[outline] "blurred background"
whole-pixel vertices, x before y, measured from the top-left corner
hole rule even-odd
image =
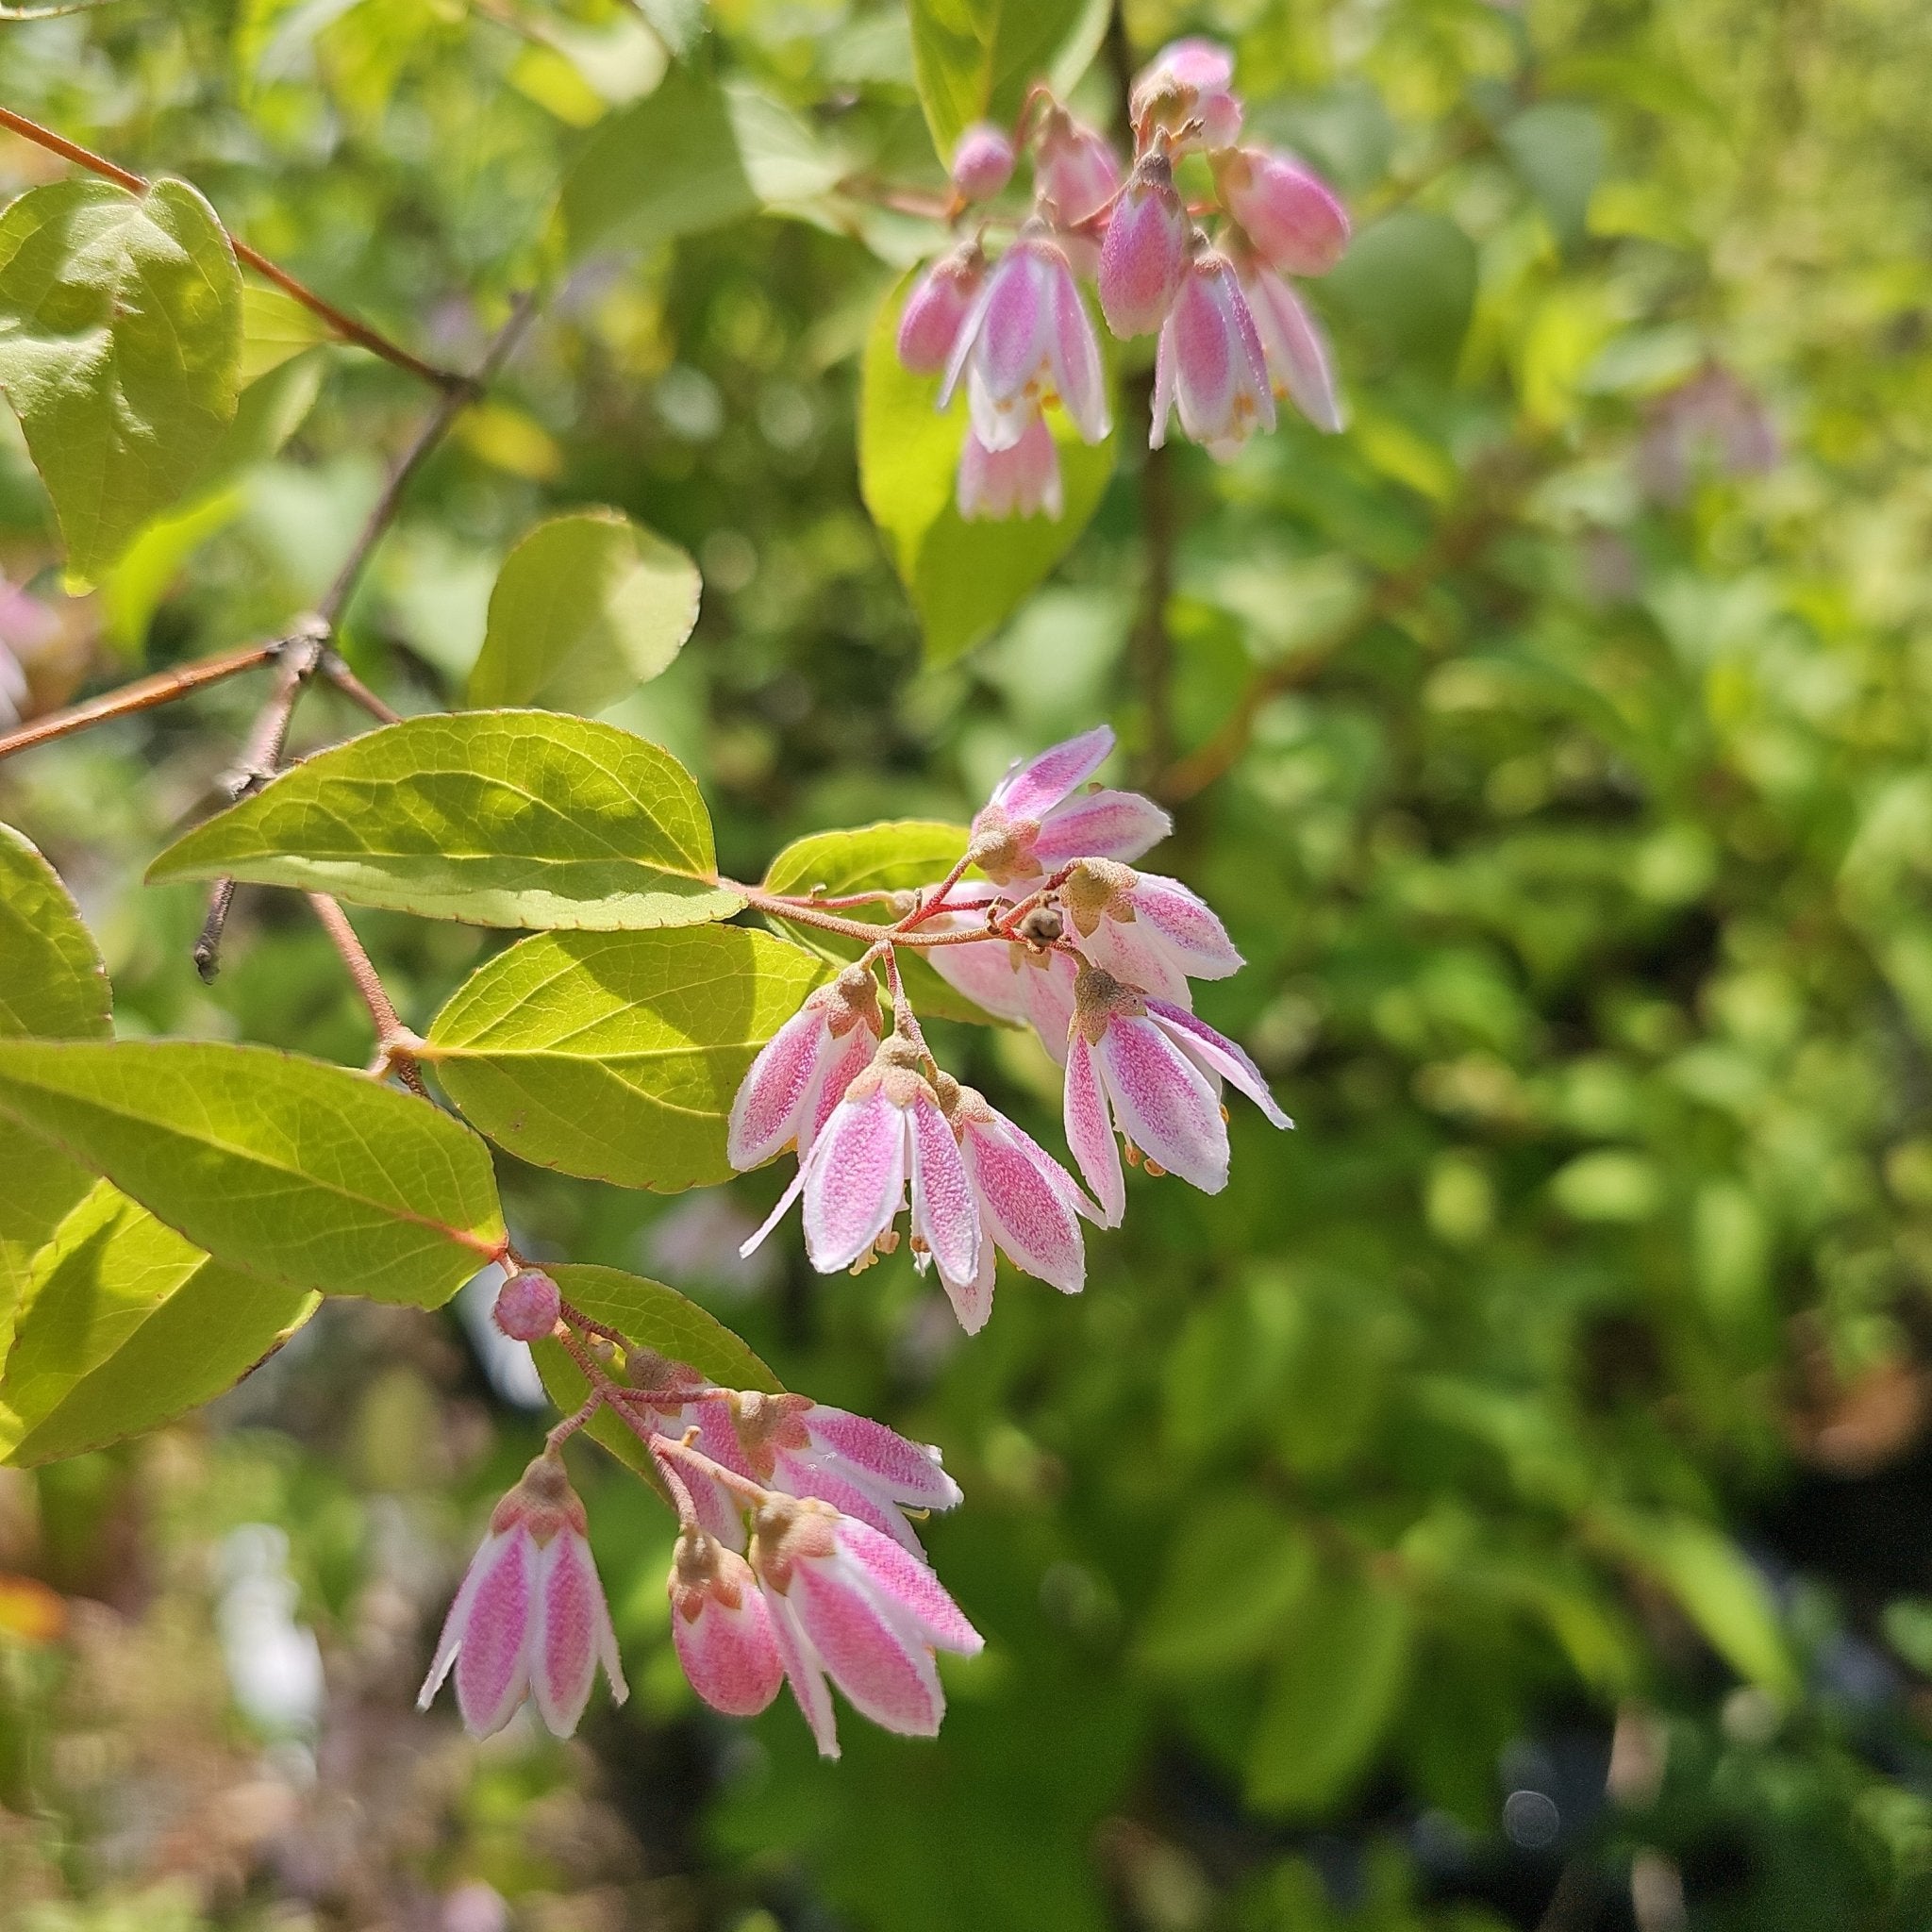
[[[705,574],[704,618],[675,667],[611,713],[692,765],[740,877],[797,833],[884,816],[967,817],[1009,758],[1107,717],[1179,825],[1156,860],[1210,896],[1252,964],[1200,1003],[1259,1058],[1301,1129],[1280,1138],[1240,1109],[1227,1194],[1148,1181],[1074,1302],[1014,1277],[971,1343],[902,1257],[856,1279],[811,1276],[793,1239],[735,1259],[779,1176],[663,1200],[499,1165],[525,1249],[655,1274],[706,1301],[797,1387],[941,1444],[969,1504],[929,1534],[938,1568],[990,1639],[933,1745],[847,1725],[843,1763],[820,1765],[789,1699],[750,1725],[711,1717],[682,1686],[667,1638],[668,1515],[616,1466],[575,1462],[636,1695],[561,1746],[525,1721],[480,1748],[412,1698],[454,1578],[546,1420],[526,1366],[467,1299],[436,1319],[342,1300],[206,1415],[115,1451],[0,1478],[0,1924],[10,1932],[1364,1932],[1924,1926],[1932,1923],[1932,12],[1908,0],[1282,0],[1126,7],[1131,58],[1186,28],[1229,39],[1255,124],[1326,169],[1357,214],[1357,247],[1312,296],[1335,337],[1352,423],[1334,440],[1291,423],[1224,469],[1182,447],[1149,492],[1137,424],[1099,515],[1048,585],[977,649],[935,665],[856,488],[858,355],[913,242],[765,218],[560,264],[551,209],[572,158],[703,26],[692,59],[758,80],[877,174],[936,183],[896,5],[722,0],[707,22],[673,0],[135,0],[0,31],[0,99],[135,168],[190,177],[253,243],[429,356],[473,358],[514,289],[557,290],[506,377],[428,469],[350,616],[349,655],[401,709],[454,701],[504,552],[547,507],[610,502],[689,546]],[[10,417],[0,423],[0,633],[20,713],[277,630],[319,594],[425,405],[407,377],[365,356],[312,349],[265,374],[257,443],[93,591],[69,595],[50,516]],[[138,884],[155,849],[210,805],[261,693],[234,684],[0,767],[0,810],[55,858],[107,949],[123,1029],[267,1040],[360,1064],[367,1021],[296,899],[245,891],[212,988],[189,964],[200,896]],[[357,915],[417,1024],[498,940],[463,927]],[[948,1026],[941,1055],[1057,1142],[1056,1082],[1022,1035]],[[0,192],[58,175],[52,157],[0,135]],[[320,691],[299,716],[298,750],[359,727]],[[1078,99],[1115,116],[1118,67],[1100,61]]]

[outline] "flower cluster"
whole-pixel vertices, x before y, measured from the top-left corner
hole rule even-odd
[[[1325,341],[1288,278],[1323,275],[1339,260],[1349,240],[1349,217],[1329,187],[1296,157],[1240,141],[1243,115],[1227,50],[1194,38],[1172,43],[1140,75],[1129,100],[1135,158],[1129,171],[1106,137],[1037,90],[1021,118],[1019,137],[1033,152],[1033,208],[997,259],[988,254],[989,219],[919,277],[902,310],[897,353],[908,372],[941,375],[941,408],[964,386],[970,421],[958,475],[958,507],[965,519],[1062,513],[1058,448],[1041,411],[1058,404],[1085,441],[1099,442],[1110,427],[1099,343],[1078,283],[1094,278],[1104,318],[1116,337],[1158,336],[1150,443],[1160,446],[1177,411],[1183,433],[1225,459],[1257,428],[1274,428],[1277,396],[1287,397],[1322,430],[1339,430],[1342,420]],[[1008,188],[1018,156],[1003,130],[979,123],[961,135],[953,161],[953,218],[963,221]],[[1177,171],[1194,155],[1213,198],[1191,204]]]
[[[1132,865],[1170,829],[1166,814],[1145,796],[1090,784],[1114,742],[1102,726],[1011,769],[974,821],[965,858],[950,877],[923,891],[877,946],[896,987],[895,949],[920,947],[944,979],[992,1016],[1032,1025],[1064,1072],[1066,1141],[1087,1189],[1017,1124],[936,1065],[902,991],[887,1028],[868,958],[810,996],[753,1061],[735,1101],[728,1145],[733,1164],[745,1169],[795,1147],[798,1168],[769,1220],[744,1246],[749,1254],[802,1199],[807,1254],[821,1272],[861,1268],[899,1245],[898,1216],[909,1208],[910,1248],[920,1269],[934,1268],[964,1328],[975,1332],[991,1314],[996,1255],[1068,1293],[1084,1285],[1083,1219],[1111,1228],[1125,1212],[1124,1156],[1155,1175],[1168,1171],[1212,1193],[1225,1186],[1230,1158],[1223,1083],[1249,1095],[1277,1127],[1290,1125],[1247,1054],[1191,1012],[1191,981],[1229,976],[1242,963],[1218,917],[1190,888]]]
[[[553,1733],[573,1734],[602,1660],[617,1702],[627,1694],[608,1614],[586,1539],[586,1514],[562,1468],[560,1441],[607,1408],[648,1449],[680,1521],[669,1586],[675,1647],[693,1689],[717,1709],[738,1716],[763,1710],[788,1678],[824,1756],[839,1755],[828,1679],[868,1718],[904,1735],[936,1734],[944,1708],[933,1652],[975,1655],[983,1642],[929,1569],[908,1513],[950,1509],[961,1497],[935,1449],[912,1442],[874,1421],[796,1395],[731,1390],[578,1317],[541,1271],[523,1270],[499,1290],[495,1319],[516,1340],[560,1339],[591,1381],[591,1401],[560,1427],[496,1509],[450,1611],[419,1702],[425,1707],[454,1669],[459,1713],[477,1737],[501,1729],[528,1695]],[[622,1372],[591,1351],[579,1329],[624,1346]]]

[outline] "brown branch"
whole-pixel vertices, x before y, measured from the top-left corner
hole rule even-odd
[[[417,1037],[405,1027],[370,958],[338,902],[327,895],[310,892],[305,895],[341,957],[370,1014],[377,1038],[377,1058],[374,1072],[382,1073],[392,1069],[419,1096],[428,1097],[413,1051]]]
[[[320,668],[321,675],[344,697],[358,706],[380,724],[400,723],[400,715],[358,677],[335,650],[331,649],[325,653]]]
[[[344,312],[225,228],[225,232],[236,258],[326,322],[340,339],[364,348],[448,393],[469,394],[474,379],[430,364],[371,326]],[[0,107],[0,125],[27,141],[136,194],[147,192],[148,179],[4,107]]]
[[[150,675],[81,704],[40,717],[0,737],[0,759],[42,743],[52,741],[119,716],[133,714],[177,700],[198,690],[273,660],[281,649],[280,640],[244,647]]]

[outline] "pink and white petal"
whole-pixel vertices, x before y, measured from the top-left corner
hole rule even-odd
[[[1158,332],[1149,434],[1149,447],[1158,449],[1164,446],[1174,409],[1175,397],[1175,324],[1172,311]]]
[[[1050,1056],[1059,1064],[1064,1064],[1067,1040],[1075,1007],[1074,986],[1079,968],[1068,955],[1057,952],[1044,960],[1030,958],[1023,960],[1020,974],[1026,1020],[1034,1026]]]
[[[993,270],[988,284],[974,365],[992,401],[1010,404],[1032,382],[1047,360],[1054,319],[1051,266],[1042,252],[1023,242],[1008,252]]]
[[[675,1646],[688,1681],[707,1704],[725,1714],[743,1717],[758,1714],[774,1701],[786,1673],[763,1595],[748,1583],[736,1610],[714,1599],[706,1602],[696,1620],[687,1618],[674,1609],[672,1622]]]
[[[897,1508],[827,1464],[782,1450],[775,1456],[772,1484],[779,1492],[799,1497],[814,1497],[868,1524],[918,1555],[923,1550],[917,1537]]]
[[[825,1671],[860,1713],[885,1728],[903,1735],[931,1736],[937,1733],[945,1704],[930,1655],[900,1623],[888,1617],[868,1592],[824,1562],[807,1559],[794,1565],[787,1601]]]
[[[1104,1223],[1101,1212],[1059,1160],[1050,1154],[1013,1121],[1000,1114],[998,1124],[1001,1133],[1025,1155],[1062,1194],[1063,1199],[1074,1212],[1098,1224]]]
[[[1232,975],[1244,963],[1220,919],[1198,894],[1177,881],[1161,875],[1141,874],[1133,888],[1132,902],[1137,920],[1151,924],[1184,963],[1188,976],[1213,980]]]
[[[748,1541],[742,1505],[720,1480],[681,1463],[677,1472],[691,1497],[701,1527],[726,1547],[741,1553]]]
[[[774,1157],[796,1137],[805,1101],[830,1042],[822,1009],[807,1007],[784,1024],[758,1054],[735,1095],[727,1130],[727,1158],[735,1170],[747,1171]]]
[[[1003,1131],[1003,1122],[969,1124],[962,1144],[972,1180],[983,1207],[987,1225],[999,1248],[1024,1271],[1068,1293],[1078,1292],[1084,1285],[1084,1241],[1067,1193],[1073,1184],[1061,1174],[1058,1184],[1046,1168],[1058,1166],[1020,1136]]]
[[[1227,1133],[1216,1092],[1198,1066],[1150,1019],[1120,1016],[1112,1019],[1094,1052],[1121,1131],[1152,1160],[1207,1192],[1218,1192],[1226,1185],[1229,1155]]]
[[[786,1597],[773,1591],[762,1590],[772,1632],[787,1679],[823,1757],[837,1759],[840,1755],[833,1707],[821,1660]]]
[[[762,1224],[741,1244],[740,1256],[746,1258],[759,1247],[784,1218],[805,1187],[807,1159],[802,1157],[793,1177]]]
[[[1075,1029],[1070,1041],[1063,1096],[1064,1124],[1070,1150],[1102,1211],[1101,1226],[1118,1227],[1125,1210],[1124,1180],[1120,1155],[1094,1055],[1084,1034]]]
[[[838,1554],[834,1561],[848,1576],[895,1607],[918,1632],[922,1641],[958,1655],[973,1657],[984,1649],[984,1639],[966,1619],[927,1563],[908,1556],[899,1546],[849,1521],[837,1525]]]
[[[1340,432],[1345,424],[1327,341],[1313,315],[1281,278],[1264,270],[1246,285],[1251,312],[1274,384],[1286,391],[1300,410],[1319,429],[1331,434]]]
[[[960,379],[974,358],[973,355],[987,314],[992,291],[991,280],[976,297],[958,331],[935,405],[941,412],[949,408]]]
[[[1126,985],[1186,1004],[1190,997],[1185,972],[1154,926],[1141,921],[1124,922],[1104,917],[1091,935],[1079,937],[1076,942],[1085,957]]]
[[[1241,1047],[1186,1009],[1164,1001],[1150,999],[1147,1003],[1149,1015],[1200,1068],[1223,1078],[1256,1103],[1274,1126],[1285,1129],[1292,1127],[1293,1122],[1277,1105],[1259,1068]]]
[[[972,1282],[958,1283],[941,1275],[941,1283],[963,1332],[971,1336],[981,1331],[990,1318],[996,1281],[995,1232],[990,1221],[982,1215],[979,1267]]]
[[[1073,275],[1064,265],[1056,265],[1051,283],[1053,312],[1049,354],[1055,388],[1068,415],[1085,441],[1091,444],[1103,441],[1111,427],[1105,381],[1093,325]]]
[[[588,1701],[598,1660],[602,1591],[588,1543],[573,1530],[558,1532],[539,1552],[536,1615],[529,1657],[531,1690],[546,1726],[558,1737],[573,1736]]]
[[[929,948],[924,957],[946,983],[994,1017],[1017,1021],[1027,1017],[1022,974],[1025,970],[1018,945],[991,939],[984,941]]]
[[[861,1101],[841,1103],[816,1139],[805,1163],[805,1232],[808,1256],[818,1272],[832,1273],[847,1267],[869,1250],[896,1215],[903,1197],[907,1172],[907,1115],[879,1089]]]
[[[527,1529],[519,1525],[506,1532],[480,1576],[458,1651],[455,1671],[458,1702],[466,1728],[476,1738],[491,1735],[505,1724],[527,1693],[530,1647],[536,1621],[538,1550]]]
[[[969,417],[973,432],[991,454],[999,455],[1015,448],[1023,440],[1030,425],[1040,417],[1037,398],[1024,391],[1010,397],[996,395],[986,384],[976,364],[968,374],[967,391]]]
[[[836,1453],[858,1472],[878,1481],[895,1499],[916,1507],[941,1509],[953,1507],[962,1499],[958,1486],[941,1466],[938,1451],[909,1440],[874,1419],[817,1404],[804,1414],[803,1422],[813,1443]]]
[[[994,788],[990,802],[1001,806],[1011,818],[1040,821],[1097,771],[1115,746],[1115,733],[1104,724],[1053,746],[1024,762],[1016,762]]]
[[[1173,821],[1163,809],[1139,793],[1104,789],[1065,804],[1044,820],[1033,854],[1041,868],[1050,872],[1061,864],[1082,857],[1106,858],[1131,862],[1171,833]]]
[[[976,1201],[954,1134],[936,1100],[922,1090],[911,1107],[912,1229],[925,1241],[943,1281],[971,1283],[979,1268],[979,1220]]]
[[[867,1066],[876,1051],[877,1038],[866,1025],[854,1025],[842,1039],[828,1041],[826,1051],[822,1055],[813,1083],[804,1099],[797,1118],[797,1136],[801,1160],[851,1084]]]
[[[449,1674],[466,1631],[473,1605],[485,1576],[493,1569],[503,1546],[516,1532],[509,1530],[487,1536],[472,1559],[444,1621],[438,1646],[418,1695],[418,1709],[427,1709]]]

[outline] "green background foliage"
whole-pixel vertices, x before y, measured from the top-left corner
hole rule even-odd
[[[868,180],[939,188],[914,35],[898,7],[131,4],[0,32],[7,102],[152,175],[190,180],[237,232],[421,352],[473,362],[515,291],[541,286],[541,320],[490,396],[430,462],[351,608],[343,646],[405,711],[458,705],[504,559],[541,520],[606,506],[687,549],[705,579],[691,641],[603,715],[699,777],[721,866],[755,879],[791,839],[874,820],[964,822],[1010,757],[1108,717],[1128,771],[1167,786],[1179,828],[1157,862],[1223,910],[1250,964],[1203,1011],[1250,1045],[1300,1124],[1291,1137],[1236,1110],[1234,1181],[1214,1202],[1137,1176],[1125,1229],[1094,1241],[1076,1301],[1003,1277],[993,1321],[969,1343],[902,1256],[856,1278],[818,1279],[788,1229],[749,1267],[736,1244],[776,1197],[776,1170],[673,1200],[497,1158],[504,1210],[539,1255],[668,1280],[737,1329],[788,1387],[885,1417],[943,1448],[968,1504],[924,1533],[986,1657],[948,1671],[949,1719],[936,1745],[845,1726],[845,1758],[821,1767],[783,1705],[745,1727],[700,1711],[671,1663],[661,1582],[671,1518],[631,1473],[586,1449],[576,1464],[635,1691],[569,1748],[406,1717],[449,1585],[544,1418],[508,1400],[458,1317],[329,1300],[258,1375],[201,1418],[0,1483],[0,1896],[31,1925],[378,1925],[451,1910],[487,1885],[519,1924],[866,1928],[1918,1927],[1932,1914],[1932,30],[1913,0],[1130,5],[1124,32],[1143,58],[1174,31],[1230,39],[1255,124],[1337,180],[1358,219],[1348,259],[1308,292],[1335,337],[1351,423],[1338,439],[1289,423],[1226,468],[1174,451],[1166,596],[1150,611],[1141,349],[1121,366],[1117,467],[1063,558],[995,616],[909,601],[860,479],[867,334],[931,227],[858,192]],[[0,268],[0,567],[58,624],[29,650],[32,704],[278,634],[322,596],[429,399],[250,289],[231,423],[220,357],[166,394],[166,491],[90,538],[29,461],[20,402],[23,310]],[[98,936],[124,1041],[265,1042],[358,1066],[368,1025],[297,896],[246,887],[210,989],[188,964],[203,889],[140,881],[232,769],[259,694],[239,684],[0,765],[0,808],[58,867]],[[514,943],[458,919],[356,914],[421,1030],[474,974],[592,941],[561,934]],[[326,1665],[320,1715],[291,1719],[224,1661],[238,1577],[283,1547],[292,1611]],[[214,1271],[69,1274],[109,1298],[50,1304],[35,1347],[109,1350],[98,1388]],[[0,1121],[0,1294],[32,1283],[13,1222],[51,1226],[92,1186]],[[1017,1033],[935,1025],[946,1063],[1057,1141],[1053,1079]],[[73,195],[45,154],[0,137],[8,195]],[[307,754],[361,727],[319,690],[297,719]],[[41,1423],[49,1455],[96,1440],[85,1415]],[[1077,97],[1117,117],[1118,76],[1101,58]],[[94,1048],[0,1045],[0,1068]]]

